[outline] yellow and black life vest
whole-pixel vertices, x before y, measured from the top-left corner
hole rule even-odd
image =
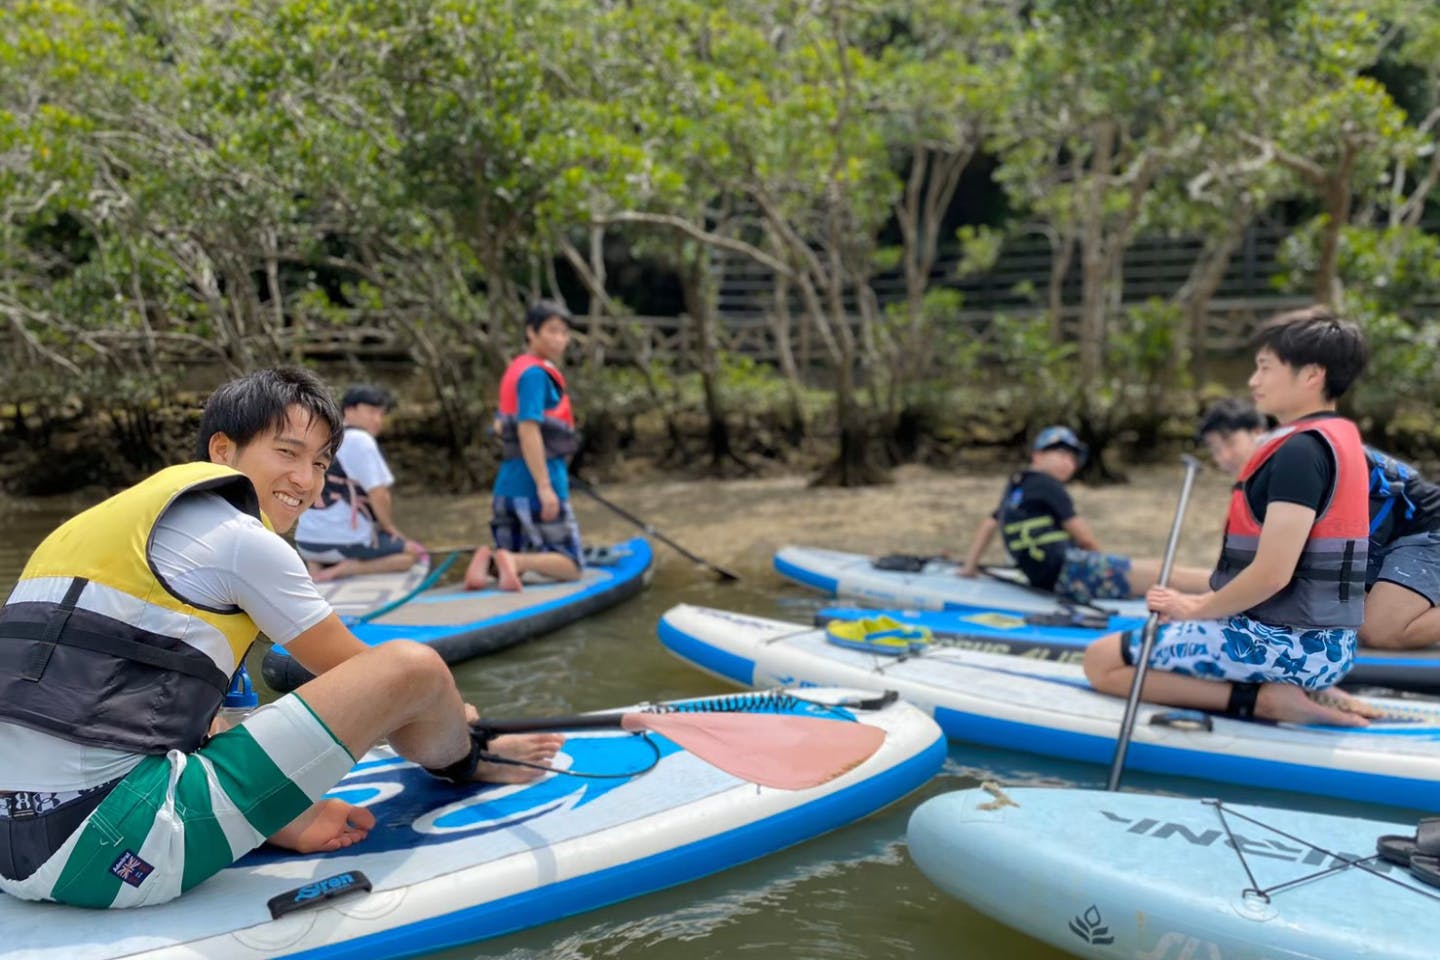
[[[996,515],[1007,552],[1032,585],[1044,589],[1051,589],[1060,572],[1066,550],[1073,545],[1073,538],[1045,505],[1026,498],[1024,484],[1030,471],[1019,471],[1010,478]]]
[[[37,547],[0,614],[0,718],[80,743],[150,754],[198,748],[234,672],[259,632],[243,609],[205,609],[176,595],[153,568],[149,552],[157,523],[182,495],[209,490],[268,526],[249,478],[227,466],[198,462],[168,468],[65,522]]]

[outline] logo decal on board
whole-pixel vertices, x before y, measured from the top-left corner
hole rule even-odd
[[[138,888],[153,871],[153,866],[140,858],[127,849],[110,865],[110,872],[129,885]]]
[[[1090,945],[1111,945],[1114,941],[1114,937],[1110,934],[1109,927],[1105,925],[1096,905],[1092,905],[1082,914],[1072,918],[1069,924],[1069,929],[1076,935]]]

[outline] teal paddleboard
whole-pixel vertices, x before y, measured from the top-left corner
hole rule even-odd
[[[1415,825],[1193,799],[1095,791],[1036,789],[975,789],[934,797],[917,808],[908,825],[908,846],[915,863],[937,886],[1004,924],[1077,956],[1102,960],[1303,960],[1427,960],[1436,956],[1440,935],[1440,890],[1413,879],[1408,869],[1374,857],[1377,836],[1413,833]]]

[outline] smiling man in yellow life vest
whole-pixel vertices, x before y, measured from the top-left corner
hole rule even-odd
[[[1250,386],[1257,410],[1275,417],[1282,426],[1263,437],[1241,470],[1230,501],[1221,556],[1206,593],[1191,594],[1159,586],[1147,592],[1148,605],[1166,621],[1157,634],[1142,697],[1148,701],[1278,721],[1364,725],[1362,716],[1313,701],[1306,693],[1330,691],[1352,667],[1364,610],[1369,521],[1367,461],[1358,428],[1336,413],[1336,403],[1362,371],[1367,355],[1362,335],[1355,325],[1338,320],[1323,306],[1279,315],[1260,329]],[[1131,686],[1140,634],[1136,631],[1105,636],[1088,647],[1083,665],[1094,688],[1123,697]]]
[[[290,530],[320,489],[340,432],[340,414],[323,383],[303,369],[262,370],[222,385],[210,398],[202,416],[196,462],[168,468],[67,521],[36,548],[0,613],[0,890],[17,897],[91,907],[126,907],[164,902],[187,891],[265,841],[304,852],[332,850],[362,842],[375,821],[369,811],[323,795],[382,737],[402,754],[448,781],[533,779],[538,771],[483,761],[480,753],[541,764],[554,755],[562,739],[551,734],[496,739],[487,744],[467,726],[476,710],[463,702],[448,667],[432,649],[403,640],[368,648],[352,635],[318,593],[299,555],[276,533]],[[227,688],[260,630],[289,650],[317,678],[223,731],[215,718]]]
[[[542,300],[528,309],[525,319],[526,351],[512,361],[500,380],[497,417],[503,455],[493,490],[491,527],[496,549],[479,548],[465,574],[467,589],[483,589],[493,567],[501,590],[523,590],[522,575],[531,571],[556,580],[578,580],[583,568],[581,535],[569,501],[568,462],[579,446],[567,383],[559,368],[570,337],[570,313],[559,303]]]

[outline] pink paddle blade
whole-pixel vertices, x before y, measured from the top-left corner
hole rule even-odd
[[[633,713],[624,715],[621,726],[633,732],[647,730],[660,734],[712,765],[742,779],[779,789],[796,790],[819,786],[849,771],[871,757],[886,740],[882,729],[860,723],[778,714],[676,712],[672,713]]]

